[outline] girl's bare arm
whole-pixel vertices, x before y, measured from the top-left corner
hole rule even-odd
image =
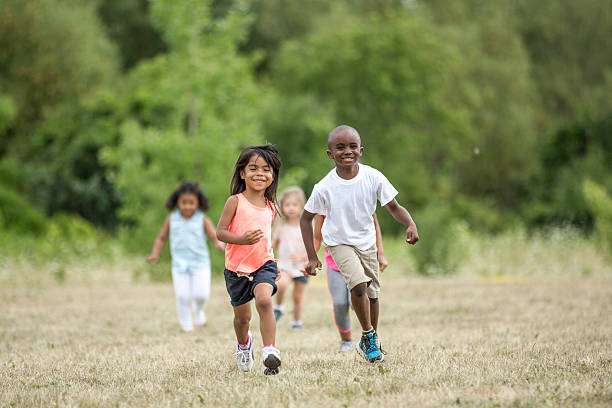
[[[373,217],[376,233],[376,243],[378,254],[379,269],[381,273],[388,266],[388,262],[384,256],[384,251],[383,246],[382,235],[379,223],[378,222],[376,214],[374,212]]]
[[[208,217],[204,216],[203,226],[206,234],[214,245],[218,251],[223,252],[225,248],[224,244],[218,240],[216,234],[216,230],[212,222]]]
[[[314,247],[317,252],[320,248],[322,241],[322,235],[321,231],[324,220],[324,216],[319,214],[317,214],[316,216],[315,214],[314,231]]]
[[[159,258],[161,252],[164,246],[167,241],[169,236],[169,232],[170,216],[168,216],[165,221],[161,229],[154,242],[154,245],[151,254],[146,257],[146,262],[156,262]]]

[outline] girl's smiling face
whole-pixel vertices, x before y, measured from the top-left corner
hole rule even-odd
[[[274,179],[273,168],[259,155],[254,154],[250,157],[249,161],[245,167],[240,173],[242,179],[244,179],[247,188],[258,192],[265,192],[266,188],[270,186]]]
[[[299,198],[294,194],[292,194],[283,199],[282,204],[282,213],[289,219],[293,219],[298,218],[301,216],[303,209],[303,204]]]
[[[199,206],[198,199],[196,195],[191,193],[184,193],[179,196],[177,201],[177,205],[179,209],[180,213],[183,218],[188,219],[193,215]]]

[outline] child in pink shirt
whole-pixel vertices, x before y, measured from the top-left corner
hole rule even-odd
[[[236,362],[239,368],[245,372],[252,370],[254,357],[252,346],[252,336],[249,330],[251,315],[251,300],[255,299],[256,308],[260,318],[260,330],[263,342],[262,357],[265,375],[278,374],[281,363],[280,352],[275,345],[276,326],[271,298],[277,290],[276,282],[279,276],[272,248],[271,231],[272,220],[276,214],[276,192],[281,164],[276,147],[270,144],[261,146],[251,146],[244,149],[238,158],[231,184],[231,195],[225,205],[217,227],[217,238],[228,244],[225,251],[225,269],[224,274],[226,285],[234,312],[234,328],[237,338]]]

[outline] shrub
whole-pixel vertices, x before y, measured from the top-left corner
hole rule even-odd
[[[583,184],[583,190],[586,201],[594,216],[595,230],[605,249],[612,255],[612,198],[603,187],[592,181],[587,179]]]

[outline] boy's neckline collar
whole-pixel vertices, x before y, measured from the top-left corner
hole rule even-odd
[[[336,167],[334,168],[334,172],[336,176],[343,180],[348,181],[352,180],[358,177],[361,172],[361,163],[357,162],[355,168],[356,166],[357,170],[355,174],[351,177],[350,178],[346,178],[339,174],[338,167]]]

